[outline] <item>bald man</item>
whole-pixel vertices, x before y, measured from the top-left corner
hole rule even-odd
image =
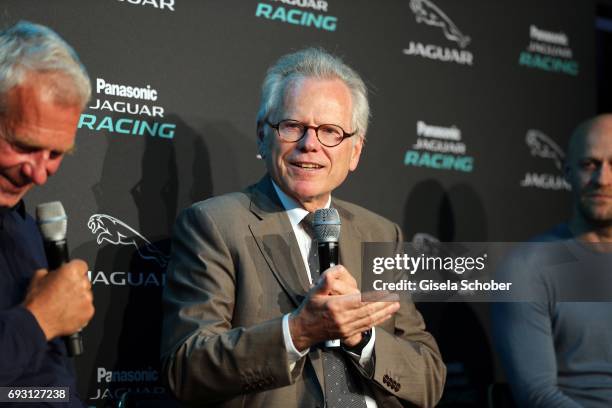
[[[542,301],[534,302],[494,304],[492,308],[494,340],[518,406],[526,407],[612,407],[612,302],[565,302],[552,299],[559,294],[552,289],[554,282],[549,285],[532,286]],[[564,242],[565,246],[586,257],[597,258],[597,266],[612,272],[608,244],[612,243],[612,114],[604,114],[584,122],[576,128],[570,140],[565,166],[565,175],[572,188],[573,211],[569,221],[532,240],[536,242]],[[576,268],[570,272],[581,274],[575,282],[588,283],[588,268]],[[529,272],[533,282],[545,275],[535,268]],[[537,253],[534,258],[544,259],[547,254]],[[605,254],[599,253],[603,247]]]

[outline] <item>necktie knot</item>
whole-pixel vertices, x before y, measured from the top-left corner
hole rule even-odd
[[[310,212],[301,220],[300,224],[305,231],[309,236],[310,238],[314,240],[315,239],[314,220],[314,213]]]

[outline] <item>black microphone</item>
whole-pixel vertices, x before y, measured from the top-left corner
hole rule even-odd
[[[63,264],[70,261],[66,235],[67,231],[67,217],[61,202],[55,201],[38,205],[36,209],[36,215],[37,221],[44,243],[44,247],[48,263],[48,268],[50,271],[58,268]],[[65,336],[64,339],[70,357],[81,355],[84,349],[80,331],[69,336]]]
[[[340,231],[341,223],[339,215],[336,209],[333,208],[317,209],[314,214],[313,228],[315,233],[315,237],[317,241],[320,271],[322,272],[327,269],[338,264],[338,243],[340,235]]]
[[[314,214],[313,228],[315,233],[315,237],[317,241],[319,262],[319,269],[321,273],[327,269],[338,264],[339,252],[339,242],[341,222],[337,210],[333,208],[322,209],[316,210]],[[340,347],[340,339],[328,340],[325,343],[327,348]]]

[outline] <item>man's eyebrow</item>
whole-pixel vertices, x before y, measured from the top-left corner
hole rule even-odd
[[[33,150],[37,150],[43,148],[38,144],[33,142],[26,137],[12,135],[8,137],[8,141],[13,145],[23,149]]]
[[[63,154],[72,154],[75,152],[76,148],[75,144],[73,144],[67,149],[63,151],[58,150],[54,149],[50,149],[47,147],[34,142],[26,135],[21,135],[18,137],[14,135],[7,137],[7,139],[10,143],[17,146],[21,148],[35,150],[48,149],[54,152],[57,152]]]
[[[600,163],[604,161],[603,159],[595,157],[591,155],[585,155],[578,158],[578,162],[582,163],[589,162]]]

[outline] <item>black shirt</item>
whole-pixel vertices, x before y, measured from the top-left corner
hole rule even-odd
[[[24,299],[31,278],[36,270],[47,267],[42,240],[34,220],[26,213],[24,204],[21,202],[11,209],[0,208],[0,386],[8,386],[23,387],[27,386],[70,387],[71,403],[37,403],[37,406],[56,407],[79,407],[83,406],[76,396],[76,385],[72,361],[68,358],[65,346],[60,338],[47,342],[43,332],[33,315],[21,305]],[[23,403],[16,403],[15,407],[23,406]],[[11,405],[1,404],[3,407]]]

